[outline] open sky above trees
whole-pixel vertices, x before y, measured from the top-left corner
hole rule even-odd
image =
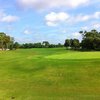
[[[81,35],[78,32],[82,30],[87,30],[87,31],[95,28],[96,30],[100,31],[100,0],[0,0],[0,31],[3,32],[4,32],[11,36],[15,38],[15,40],[21,43],[30,42],[40,42],[45,40],[50,42],[51,43],[64,43],[65,39],[68,38],[76,38],[81,39]]]

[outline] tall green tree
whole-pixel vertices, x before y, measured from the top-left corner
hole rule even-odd
[[[42,45],[44,46],[42,47],[47,47],[45,48],[49,47],[49,42],[47,41],[43,41]]]
[[[99,32],[96,30],[92,30],[88,32],[87,31],[83,32],[83,30],[81,33],[83,37],[81,44],[82,48],[82,49],[87,50],[100,50],[100,32]]]
[[[4,41],[5,49],[9,49],[10,41],[10,36],[5,35],[7,36],[4,37]]]
[[[10,47],[10,45],[12,45],[14,41],[15,40],[11,37],[7,35],[5,34],[7,33],[1,32],[0,33],[0,48],[3,50],[9,49]]]
[[[21,45],[17,42],[16,41],[13,45],[13,47],[15,50],[19,48],[20,46]]]
[[[6,41],[6,34],[4,32],[0,32],[0,46],[2,50],[4,50],[4,46],[6,42],[5,39]]]
[[[71,42],[70,39],[66,39],[64,45],[66,48],[70,47],[71,46]]]
[[[80,45],[80,43],[78,39],[71,39],[71,45],[72,49],[79,49]]]
[[[78,49],[80,47],[80,43],[78,39],[66,39],[64,45],[65,47],[73,49]]]

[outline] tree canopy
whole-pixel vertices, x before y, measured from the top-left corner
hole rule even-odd
[[[95,30],[92,30],[88,32],[84,31],[86,32],[82,32],[82,34],[83,38],[81,43],[82,49],[89,50],[100,50],[100,32],[99,32]]]
[[[13,45],[14,39],[8,35],[5,34],[7,33],[1,32],[0,33],[0,48],[3,50],[11,49],[9,48]]]
[[[69,47],[72,49],[80,49],[81,47],[81,50],[100,50],[100,32],[99,32],[96,30],[92,30],[90,31],[82,31],[78,32],[82,35],[82,40],[79,44],[79,40],[77,39],[66,39],[64,45],[64,46],[68,48]]]
[[[80,43],[78,39],[66,39],[64,45],[65,47],[74,49],[78,49],[80,47]]]

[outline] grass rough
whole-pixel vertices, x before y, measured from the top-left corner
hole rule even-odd
[[[11,99],[18,100],[100,100],[100,52],[84,52],[70,51],[66,50],[63,48],[43,48],[39,49],[22,49],[14,51],[0,51],[0,100],[13,100]]]

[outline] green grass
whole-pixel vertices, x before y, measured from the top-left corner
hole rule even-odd
[[[0,100],[13,100],[11,99],[18,100],[100,100],[100,52],[86,52],[68,51],[63,48],[54,48],[52,49],[46,48],[44,49],[24,49],[13,51],[0,51]]]
[[[55,59],[95,59],[100,58],[100,53],[96,52],[82,52],[84,53],[80,52],[74,52],[70,53],[64,53],[57,55],[59,54],[51,55],[44,58]]]

